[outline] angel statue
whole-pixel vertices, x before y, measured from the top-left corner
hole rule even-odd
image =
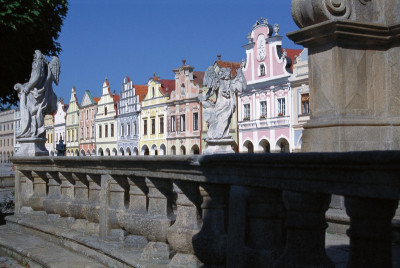
[[[23,84],[17,83],[13,88],[18,91],[18,95],[20,100],[21,122],[21,133],[17,136],[17,140],[21,143],[21,150],[23,146],[22,145],[28,141],[39,140],[45,140],[44,116],[48,114],[53,114],[56,110],[57,97],[53,91],[52,86],[53,80],[57,86],[58,85],[60,69],[60,62],[58,58],[54,56],[50,62],[47,62],[45,56],[37,49],[34,54],[34,59],[32,65],[32,70],[29,82]]]
[[[231,147],[234,141],[229,134],[229,127],[232,116],[236,108],[236,96],[237,92],[241,92],[246,86],[246,80],[242,71],[243,63],[237,71],[237,75],[232,78],[231,68],[220,68],[217,73],[213,66],[208,67],[205,74],[203,83],[208,89],[206,96],[202,97],[201,98],[203,109],[203,119],[209,124],[206,141],[208,146],[206,150],[203,151],[204,154],[223,153],[232,153],[234,152]],[[211,101],[210,97],[215,94],[216,98],[215,102]]]

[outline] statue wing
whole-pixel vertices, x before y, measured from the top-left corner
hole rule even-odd
[[[204,76],[203,83],[209,90],[206,95],[206,99],[208,99],[214,92],[219,86],[219,79],[215,71],[213,66],[209,66],[206,71]]]
[[[240,69],[237,69],[237,74],[235,78],[232,81],[231,85],[235,92],[239,91],[240,92],[247,87],[247,82],[243,73],[242,68],[238,68]]]
[[[52,59],[49,64],[49,69],[53,75],[55,84],[58,85],[59,80],[60,68],[60,62],[58,58],[59,57],[53,56]]]

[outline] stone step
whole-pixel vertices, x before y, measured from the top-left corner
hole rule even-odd
[[[76,220],[72,218],[62,218],[57,215],[48,215],[43,212],[35,212],[30,214],[8,216],[6,219],[8,229],[17,232],[35,236],[55,244],[61,247],[80,254],[85,257],[93,259],[108,267],[132,267],[155,268],[167,267],[170,260],[168,257],[164,258],[145,259],[141,256],[147,256],[147,252],[152,252],[153,246],[144,237],[125,236],[116,230],[116,234],[107,241],[101,240],[98,236],[98,226],[83,220]]]
[[[11,256],[12,258],[16,259],[25,266],[30,265],[27,267],[49,267],[53,268],[62,267],[80,267],[84,268],[95,267],[107,267],[99,262],[92,259],[70,251],[64,248],[39,237],[11,230],[4,225],[0,227],[0,250],[3,255]]]

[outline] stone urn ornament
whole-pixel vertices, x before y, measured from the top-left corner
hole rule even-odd
[[[215,154],[234,153],[232,147],[234,144],[234,140],[229,133],[229,127],[233,113],[235,112],[236,106],[236,94],[246,88],[247,83],[242,70],[244,63],[242,62],[241,67],[236,71],[237,75],[233,78],[232,73],[230,68],[220,68],[217,72],[212,65],[207,68],[204,78],[204,85],[209,89],[205,96],[200,95],[199,97],[203,107],[203,117],[209,126],[205,142],[207,143],[207,147],[203,152],[203,154]],[[214,93],[216,96],[216,101],[214,102],[209,99]]]
[[[20,148],[14,156],[48,156],[49,153],[45,146],[46,139],[45,134],[44,119],[45,115],[52,115],[56,110],[57,97],[53,91],[52,84],[53,82],[58,85],[60,70],[60,61],[55,55],[49,63],[43,54],[37,49],[34,54],[34,59],[32,65],[32,70],[30,80],[23,84],[17,83],[13,88],[17,91],[20,102],[21,120],[21,133],[16,137],[16,141],[20,144]]]

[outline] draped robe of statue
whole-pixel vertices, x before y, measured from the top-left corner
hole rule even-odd
[[[14,88],[17,90],[20,100],[21,122],[21,132],[16,138],[45,138],[44,117],[47,114],[53,114],[56,110],[57,97],[53,91],[52,86],[53,81],[58,85],[58,80],[60,65],[59,61],[57,57],[53,57],[50,63],[47,63],[45,57],[40,51],[36,50],[34,56],[34,60],[32,64],[32,70],[29,82],[22,84],[16,84]]]

